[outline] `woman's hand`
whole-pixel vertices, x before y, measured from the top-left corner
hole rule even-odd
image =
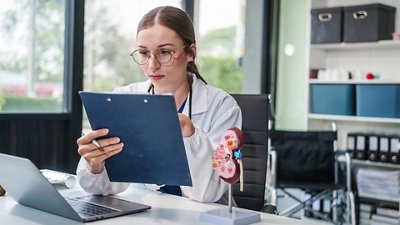
[[[120,143],[120,138],[116,137],[101,139],[97,141],[100,147],[96,146],[92,141],[108,134],[108,129],[98,129],[100,130],[95,130],[88,133],[81,137],[77,140],[78,148],[78,154],[82,156],[87,162],[89,171],[94,174],[97,174],[102,172],[104,168],[105,162],[106,159],[122,151],[123,143]]]
[[[1,196],[5,195],[6,191],[1,187],[3,186],[0,186],[0,196]]]
[[[178,112],[178,116],[181,128],[183,138],[184,137],[189,137],[193,135],[195,131],[195,128],[191,120],[185,114],[179,113]]]

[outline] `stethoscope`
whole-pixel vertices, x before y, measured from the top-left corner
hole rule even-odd
[[[192,85],[193,81],[191,77],[189,75],[188,79],[189,85],[189,119],[192,119],[192,88],[193,90]],[[150,94],[154,95],[154,86],[155,85],[151,84],[147,92]],[[181,107],[179,108],[178,112],[181,113],[182,113],[185,105],[187,101],[187,98],[183,103]]]

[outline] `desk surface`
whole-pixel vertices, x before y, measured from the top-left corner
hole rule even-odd
[[[103,224],[101,225],[112,224],[117,224],[121,225],[128,224],[145,224],[149,225],[156,224],[201,224],[206,225],[211,223],[199,221],[199,217],[200,213],[205,211],[223,206],[216,204],[208,204],[196,202],[184,197],[180,197],[139,188],[131,187],[126,191],[118,195],[120,198],[149,205],[152,207],[149,211],[108,219],[87,223],[92,225]],[[81,223],[34,209],[20,205],[14,201],[11,197],[7,195],[0,197],[0,212],[1,224],[14,225],[14,224],[35,225],[39,224],[44,225],[64,225],[81,224]],[[254,224],[261,224],[276,225],[280,224],[291,225],[305,225],[306,223],[300,220],[293,219],[264,213],[260,213],[262,222]],[[80,188],[67,189],[59,191],[64,195],[81,195],[83,194]]]

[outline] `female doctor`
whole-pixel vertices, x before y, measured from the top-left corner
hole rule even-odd
[[[124,87],[116,88],[114,92],[125,93],[145,93],[158,95],[166,93],[172,93],[175,99],[190,171],[192,178],[192,187],[184,186],[180,187],[181,194],[198,202],[215,202],[226,204],[228,184],[220,179],[217,171],[212,170],[211,158],[225,130],[234,127],[241,127],[242,120],[240,108],[232,97],[222,90],[208,85],[199,73],[195,63],[196,51],[196,43],[193,25],[187,14],[179,8],[166,6],[156,8],[148,12],[139,23],[137,31],[137,49],[130,54],[133,60],[140,65],[148,80],[144,82],[134,83]],[[100,139],[109,132],[106,128],[92,131],[77,139],[78,153],[82,156],[77,168],[78,181],[83,189],[89,193],[105,195],[120,193],[128,188],[129,183],[122,183],[110,182],[105,167],[105,160],[110,157],[123,151],[123,144],[118,137]],[[94,146],[90,141],[100,138],[98,142],[101,147]]]

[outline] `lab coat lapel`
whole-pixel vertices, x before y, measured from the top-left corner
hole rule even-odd
[[[205,85],[201,80],[197,79],[195,75],[193,75],[192,92],[192,115],[195,115],[207,111],[208,105],[208,97],[207,99],[208,94],[208,90]],[[187,116],[189,112],[189,101],[188,101],[184,109],[184,112]]]

